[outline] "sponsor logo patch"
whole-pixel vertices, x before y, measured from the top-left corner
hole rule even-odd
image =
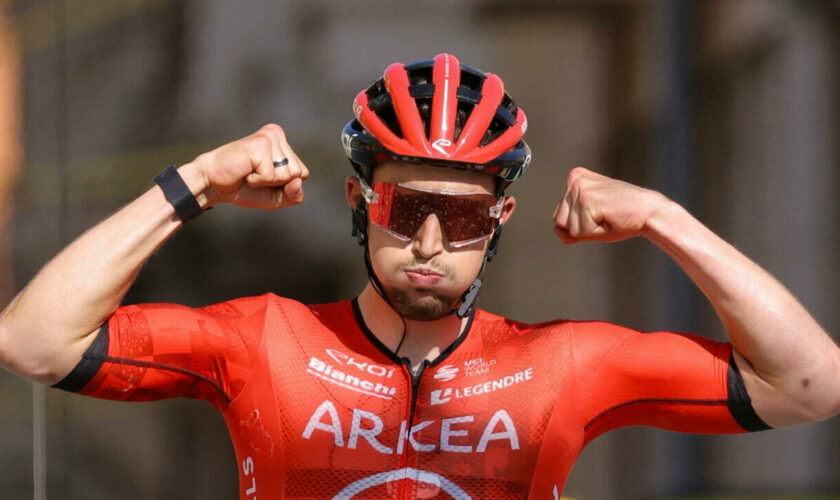
[[[437,380],[445,382],[453,380],[456,376],[459,370],[458,368],[452,365],[443,365],[435,372],[434,377]]]
[[[489,373],[491,368],[496,364],[496,359],[485,360],[481,357],[478,358],[472,359],[464,362],[464,372],[465,376],[470,377]]]
[[[533,367],[493,380],[482,383],[460,388],[451,388],[437,389],[430,392],[430,405],[438,405],[446,403],[453,399],[462,399],[492,392],[510,387],[529,380],[533,379]]]
[[[364,370],[355,365],[348,365],[336,367],[312,356],[306,370],[310,374],[330,383],[358,392],[383,399],[392,399],[396,394],[397,388],[382,382],[381,377],[387,378],[388,370],[381,366],[366,364]],[[374,368],[377,373],[370,372],[370,368]],[[379,369],[386,370],[379,374]]]

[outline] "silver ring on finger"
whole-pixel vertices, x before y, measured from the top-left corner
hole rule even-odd
[[[281,167],[287,165],[290,161],[286,158],[276,158],[278,159],[274,159],[273,164],[274,167]]]

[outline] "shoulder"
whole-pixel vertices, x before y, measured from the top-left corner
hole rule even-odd
[[[267,322],[276,325],[285,325],[285,329],[291,330],[295,329],[310,330],[314,327],[323,326],[340,326],[355,323],[354,309],[351,300],[344,300],[330,303],[308,304],[292,299],[278,296],[274,294],[266,294],[258,298],[263,301],[264,314]]]
[[[528,338],[549,337],[554,338],[561,337],[565,340],[578,344],[583,348],[587,346],[596,346],[601,349],[616,346],[645,334],[634,329],[604,321],[592,320],[574,320],[562,318],[548,321],[533,323],[527,323],[508,318],[480,309],[475,312],[474,327],[480,330],[485,340],[501,340],[513,337],[524,337]]]
[[[306,304],[294,299],[279,296],[273,293],[267,293],[258,296],[239,298],[224,302],[203,307],[202,309],[216,318],[237,323],[248,322],[256,322],[260,324],[285,325],[287,330],[295,327],[308,328],[316,324],[342,324],[346,325],[348,321],[354,321],[353,307],[350,299],[332,303],[312,304]]]
[[[310,305],[294,299],[279,296],[273,293],[266,293],[261,295],[237,298],[222,302],[204,306],[198,309],[215,316],[224,317],[249,316],[255,314],[263,314],[272,310],[291,313],[308,311],[327,308],[343,303]]]
[[[487,328],[503,329],[518,334],[525,334],[533,332],[541,332],[561,330],[578,336],[599,337],[625,337],[645,333],[638,330],[605,321],[595,320],[581,320],[562,318],[534,323],[528,323],[509,318],[481,309],[477,309],[474,320],[475,324]]]
[[[558,319],[550,321],[535,323],[528,323],[501,316],[481,309],[477,309],[473,321],[473,328],[479,329],[486,340],[501,340],[511,337],[532,337],[556,334],[566,334],[570,332],[569,325],[570,321],[565,319]]]
[[[199,310],[214,316],[223,318],[226,317],[232,319],[238,317],[249,316],[260,313],[265,311],[270,301],[276,296],[272,294],[265,294],[263,295],[237,298],[200,307]]]

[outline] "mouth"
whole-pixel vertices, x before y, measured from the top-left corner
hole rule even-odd
[[[409,280],[421,286],[431,286],[436,284],[443,278],[442,274],[430,269],[424,268],[409,268],[404,271]]]

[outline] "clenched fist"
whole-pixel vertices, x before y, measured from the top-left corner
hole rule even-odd
[[[309,170],[291,148],[281,127],[275,124],[267,124],[251,135],[224,145],[212,151],[200,155],[192,162],[181,167],[179,171],[191,187],[196,184],[200,187],[196,196],[200,204],[205,208],[219,202],[225,202],[249,208],[275,209],[297,204],[303,200],[303,181],[309,177]]]
[[[669,200],[662,194],[602,175],[581,167],[576,167],[568,173],[566,193],[553,214],[554,232],[567,244],[585,241],[613,242],[644,234],[652,217]]]

